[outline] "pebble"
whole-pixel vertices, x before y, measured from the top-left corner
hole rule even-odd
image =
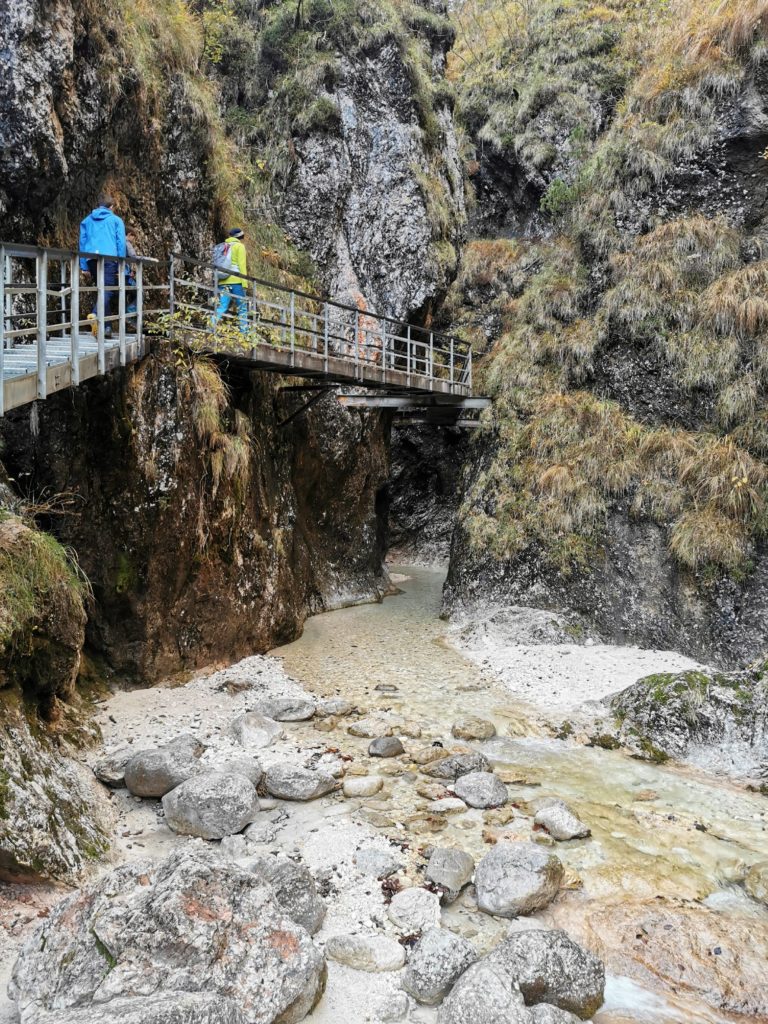
[[[453,736],[458,739],[469,740],[478,740],[480,741],[490,739],[496,735],[496,727],[492,722],[478,717],[468,716],[458,720],[453,724],[451,732]]]
[[[440,847],[433,850],[430,856],[426,871],[426,878],[446,890],[445,899],[451,903],[458,895],[463,887],[471,881],[475,866],[473,858],[467,852],[454,848]]]
[[[442,799],[431,802],[427,807],[427,811],[431,814],[446,815],[461,813],[467,810],[467,805],[463,800],[453,797],[447,797]]]
[[[359,776],[345,778],[343,785],[343,792],[345,797],[369,797],[375,795],[382,789],[383,783],[383,779],[377,776]]]
[[[368,750],[369,756],[374,757],[387,758],[399,756],[404,753],[404,748],[402,742],[397,738],[392,736],[390,737],[382,737],[374,739],[370,744]]]

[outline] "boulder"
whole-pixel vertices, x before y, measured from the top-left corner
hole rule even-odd
[[[361,798],[373,796],[380,791],[383,785],[383,778],[376,776],[349,776],[344,779],[343,786],[343,795],[349,798],[359,797]]]
[[[475,874],[478,908],[492,915],[510,917],[532,913],[548,905],[556,896],[563,878],[563,865],[556,855],[541,846],[528,842],[499,842],[478,864]]]
[[[306,866],[296,863],[285,857],[265,857],[256,859],[247,865],[257,876],[270,884],[281,909],[293,922],[305,928],[313,936],[321,927],[326,913],[326,907],[318,892],[314,878]]]
[[[588,1019],[599,1009],[603,1002],[605,984],[605,970],[601,961],[576,943],[562,930],[547,930],[535,929],[510,935],[487,956],[486,961],[496,969],[503,971],[520,989],[527,1005],[546,1003],[574,1014],[581,1019]]]
[[[167,824],[177,833],[212,840],[239,833],[258,815],[259,803],[254,785],[244,775],[221,772],[210,772],[193,777],[174,789],[163,798],[163,808]]]
[[[259,785],[264,773],[260,764],[256,759],[247,757],[233,758],[220,766],[216,766],[215,770],[221,772],[229,774],[240,774],[247,778],[255,787]]]
[[[581,1019],[573,1014],[548,1004],[539,1004],[530,1008],[531,1024],[581,1024]]]
[[[471,881],[475,866],[473,858],[466,852],[453,848],[437,848],[432,851],[426,870],[426,878],[444,889],[444,899],[448,902],[454,901],[458,896],[462,888]]]
[[[131,1021],[226,1024],[295,1024],[309,1013],[324,990],[325,960],[304,929],[290,921],[277,905],[272,889],[251,872],[221,860],[213,849],[191,842],[159,862],[144,861],[122,866],[64,899],[23,945],[8,990],[18,1007],[21,1024],[42,1024],[53,1010],[58,1023],[71,1013],[72,1024],[88,1020]],[[181,1016],[171,1007],[191,1003],[188,1016]],[[160,1009],[163,999],[172,1005],[165,1017]],[[129,1007],[132,1017],[118,1015],[124,1004]]]
[[[128,763],[136,752],[131,747],[125,747],[105,756],[92,765],[94,774],[99,781],[113,788],[120,788],[125,786],[125,770]]]
[[[473,772],[488,772],[491,768],[490,762],[484,755],[476,752],[450,754],[437,760],[428,763],[421,768],[421,772],[433,778],[454,780],[463,775]]]
[[[315,715],[316,705],[314,701],[305,697],[272,697],[260,700],[256,705],[255,710],[268,718],[278,722],[292,722],[309,720]]]
[[[508,802],[508,793],[506,787],[497,776],[490,772],[470,772],[458,778],[453,787],[456,795],[468,805],[475,808],[494,808],[502,806]]]
[[[534,823],[544,828],[556,841],[565,841],[577,838],[585,838],[591,835],[589,827],[577,818],[566,804],[560,800],[553,800],[540,807],[534,818]]]
[[[387,758],[399,756],[404,753],[404,748],[402,742],[397,738],[392,736],[390,737],[382,737],[374,739],[370,744],[368,750],[369,756],[374,757]]]
[[[432,928],[425,932],[411,951],[402,981],[403,988],[422,1004],[435,1005],[441,1001],[456,981],[477,959],[477,952],[470,942],[444,929]]]
[[[403,889],[392,897],[388,910],[389,917],[399,932],[409,935],[437,926],[440,922],[440,901],[438,896],[426,889],[419,887]]]
[[[345,717],[351,714],[355,707],[348,701],[341,698],[328,698],[318,701],[316,708],[316,715],[323,718],[334,717]]]
[[[374,973],[398,970],[405,964],[405,951],[402,945],[394,939],[381,934],[349,935],[330,936],[326,944],[325,950],[327,958],[359,970]]]
[[[478,717],[471,716],[467,716],[456,721],[452,727],[452,735],[457,739],[472,741],[481,741],[493,738],[496,734],[496,729],[493,723],[489,721]]]
[[[484,960],[470,966],[454,985],[441,1007],[437,1019],[438,1024],[530,1024],[530,1016],[521,995],[508,977],[484,962]]]
[[[744,881],[745,890],[756,900],[768,905],[768,861],[764,860],[755,863],[750,868]]]
[[[280,725],[272,719],[258,712],[252,711],[239,716],[232,724],[230,731],[235,740],[247,749],[256,750],[266,748],[285,736],[284,731]]]
[[[200,769],[198,761],[205,748],[201,742],[191,735],[185,734],[158,748],[139,751],[132,756],[125,766],[124,778],[126,787],[135,796],[160,799],[166,794],[197,773]]]
[[[233,999],[218,995],[173,993],[112,1000],[106,1004],[96,1003],[87,1008],[80,1008],[42,1012],[34,1017],[35,1024],[191,1024],[250,1024],[240,1008]]]
[[[375,847],[365,847],[357,852],[354,859],[355,865],[360,872],[378,879],[383,879],[394,874],[403,867],[402,860],[390,851]]]
[[[406,992],[398,991],[388,993],[386,998],[376,1009],[376,1020],[380,1021],[384,1024],[395,1024],[407,1018],[411,1008],[412,1002]]]
[[[337,788],[337,780],[329,773],[312,770],[297,765],[283,764],[269,767],[266,772],[265,783],[268,793],[279,799],[295,801],[308,801],[324,795]]]

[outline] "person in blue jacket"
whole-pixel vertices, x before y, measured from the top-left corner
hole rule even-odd
[[[99,198],[98,205],[80,224],[79,252],[107,256],[126,257],[126,235],[124,221],[112,211],[116,203],[109,194],[102,194]],[[105,317],[113,316],[117,303],[118,264],[116,260],[106,260],[104,264],[105,292]],[[97,278],[97,260],[81,257],[80,262],[81,269],[93,280]],[[111,336],[112,324],[108,322],[105,326],[105,336]]]

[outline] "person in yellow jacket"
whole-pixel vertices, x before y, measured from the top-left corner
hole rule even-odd
[[[242,228],[233,228],[222,245],[216,247],[214,261],[215,265],[225,265],[234,271],[219,279],[220,298],[218,306],[213,318],[214,327],[227,312],[233,299],[235,301],[240,331],[244,334],[248,332],[248,326],[246,290],[246,281],[241,275],[247,275],[247,254],[243,240],[245,236]],[[220,263],[219,259],[226,259],[226,264]],[[226,253],[223,257],[215,255],[222,252]]]

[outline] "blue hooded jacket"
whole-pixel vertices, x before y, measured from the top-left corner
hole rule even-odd
[[[81,222],[80,229],[79,250],[84,252],[116,257],[126,257],[126,243],[125,226],[123,220],[106,207],[100,206]],[[82,270],[87,271],[87,259],[81,258],[80,263]]]

